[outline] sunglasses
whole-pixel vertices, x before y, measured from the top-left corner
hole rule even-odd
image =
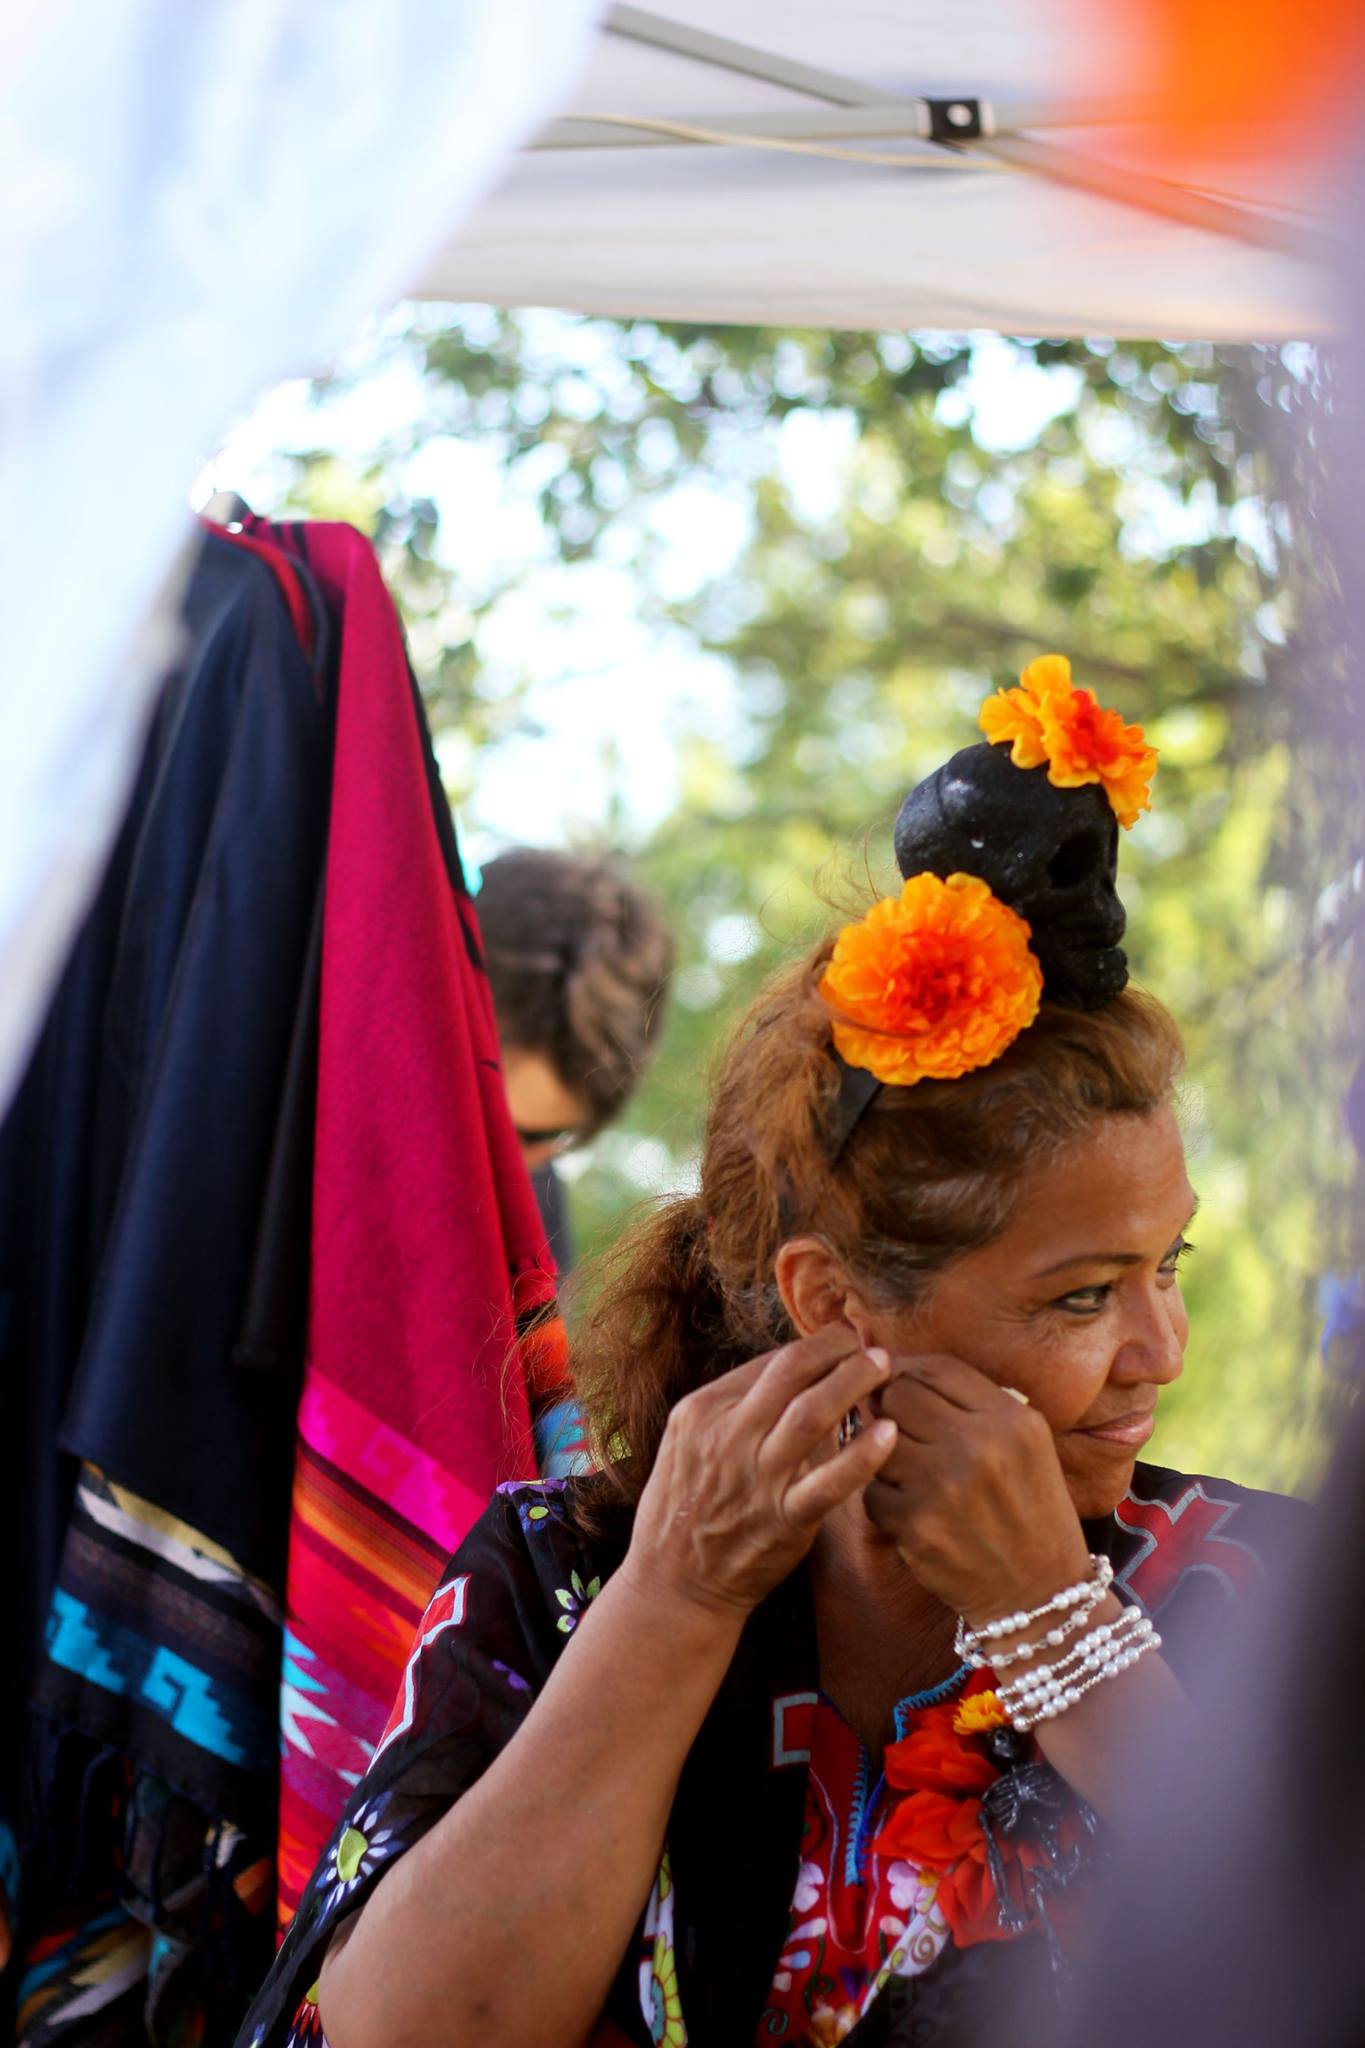
[[[530,1129],[514,1124],[515,1134],[522,1146],[527,1148],[549,1145],[557,1152],[565,1149],[582,1135],[580,1126],[572,1125],[543,1129]]]

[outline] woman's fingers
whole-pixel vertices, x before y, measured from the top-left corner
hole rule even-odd
[[[993,1412],[1008,1401],[1004,1391],[981,1371],[952,1356],[936,1355],[893,1358],[891,1378],[873,1405],[898,1422],[905,1436],[915,1442],[932,1443],[948,1432],[962,1426],[965,1416]],[[1008,1405],[1018,1405],[1018,1395]]]
[[[947,1399],[937,1388],[910,1372],[899,1371],[893,1363],[892,1374],[873,1402],[876,1412],[894,1419],[905,1438],[920,1444],[932,1443],[951,1431],[962,1428],[967,1411]]]
[[[808,1388],[828,1375],[837,1364],[862,1348],[856,1334],[847,1324],[832,1324],[806,1337],[800,1338],[772,1353],[745,1392],[741,1404],[743,1415],[735,1419],[752,1428],[757,1438],[767,1435],[793,1401]]]
[[[885,1534],[897,1539],[901,1534],[905,1518],[906,1498],[902,1488],[875,1474],[864,1490],[863,1501],[869,1519]]]
[[[1001,1393],[999,1386],[984,1373],[960,1359],[948,1354],[927,1354],[919,1356],[898,1356],[893,1361],[894,1381],[903,1380],[932,1393],[949,1406],[970,1412],[991,1408],[998,1403]]]
[[[814,1530],[833,1509],[859,1491],[875,1483],[875,1476],[895,1445],[897,1437],[895,1425],[885,1420],[873,1423],[847,1446],[787,1487],[783,1502],[784,1518],[794,1527],[804,1531]]]
[[[816,1448],[827,1443],[844,1415],[886,1384],[890,1368],[886,1353],[856,1351],[829,1369],[823,1377],[792,1396],[758,1447],[758,1467],[771,1472],[792,1471]]]

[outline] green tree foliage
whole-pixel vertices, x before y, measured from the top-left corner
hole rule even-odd
[[[1314,441],[1331,409],[1321,367],[1308,351],[1107,342],[1010,344],[1046,395],[1042,423],[1020,446],[982,431],[979,349],[968,339],[621,326],[469,310],[412,316],[359,375],[401,359],[422,376],[421,417],[359,464],[320,450],[299,457],[288,487],[292,505],[357,516],[376,533],[407,616],[435,723],[489,745],[516,725],[523,677],[504,673],[490,689],[478,637],[502,590],[467,587],[441,557],[436,506],[402,492],[403,458],[432,434],[490,441],[536,505],[547,557],[631,561],[659,627],[685,631],[731,664],[738,717],[726,734],[684,736],[677,810],[629,851],[676,919],[683,949],[666,1038],[648,1085],[572,1187],[582,1241],[599,1243],[651,1189],[685,1180],[692,1170],[707,1057],[764,974],[861,890],[891,886],[890,825],[904,791],[974,733],[980,699],[1040,651],[1068,652],[1078,679],[1148,728],[1162,754],[1156,809],[1124,843],[1122,876],[1135,974],[1171,1004],[1188,1032],[1190,1133],[1204,1206],[1186,1286],[1194,1327],[1187,1378],[1168,1396],[1157,1455],[1277,1486],[1311,1475],[1324,1414],[1314,1303],[1320,1274],[1353,1263],[1341,1098],[1352,1065],[1352,957],[1362,894],[1361,748],[1341,677],[1316,502]],[[750,536],[733,568],[682,600],[666,598],[665,551],[649,509],[698,474],[744,503]],[[821,504],[793,485],[783,447],[808,428],[830,452]]]

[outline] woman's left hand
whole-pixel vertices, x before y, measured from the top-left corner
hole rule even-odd
[[[1050,1428],[1040,1413],[959,1359],[945,1355],[893,1358],[891,1380],[871,1399],[874,1410],[898,1423],[900,1439],[863,1497],[871,1520],[892,1539],[920,1583],[973,1624],[1041,1604],[1088,1573],[1087,1548],[1078,1515],[1068,1493]]]

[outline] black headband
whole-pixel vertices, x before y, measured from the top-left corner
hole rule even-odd
[[[839,1070],[840,1082],[827,1133],[827,1156],[831,1165],[836,1164],[856,1129],[883,1085],[871,1071],[851,1066],[837,1052],[832,1055]]]

